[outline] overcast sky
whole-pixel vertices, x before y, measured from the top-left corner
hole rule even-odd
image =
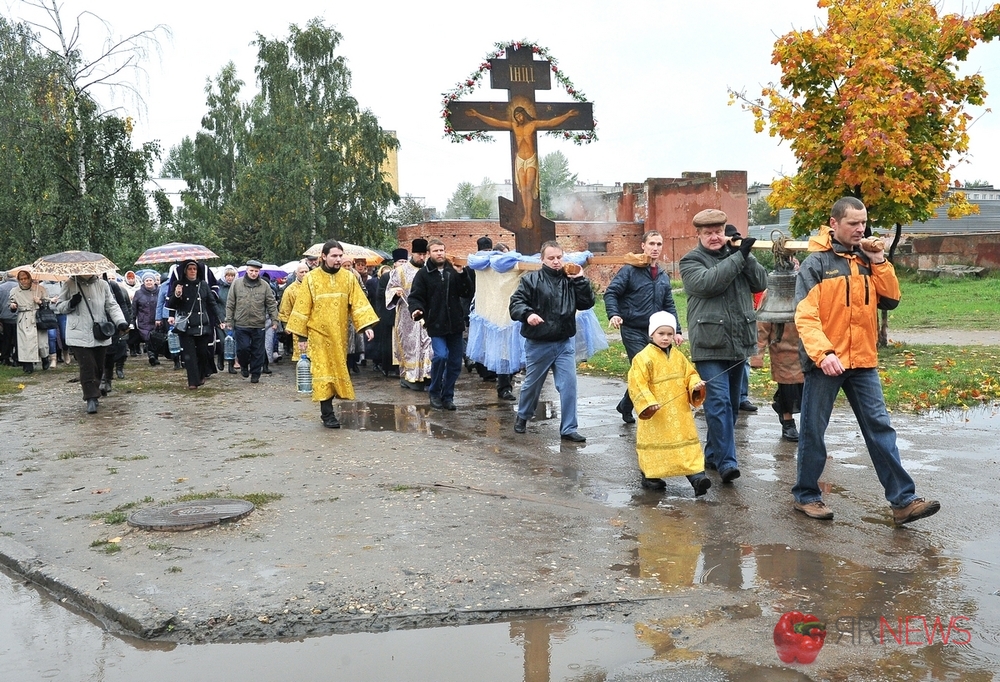
[[[539,154],[562,150],[580,180],[589,183],[640,182],[650,177],[677,177],[684,171],[747,170],[750,182],[765,182],[796,170],[788,145],[754,131],[751,115],[728,104],[727,85],[758,97],[762,85],[777,78],[779,70],[769,63],[774,39],[790,30],[812,28],[824,15],[811,0],[719,1],[632,0],[626,3],[550,0],[521,3],[463,3],[432,0],[381,2],[294,0],[255,3],[215,0],[159,2],[64,0],[62,18],[68,28],[85,9],[108,21],[117,36],[164,25],[173,33],[145,65],[149,82],[140,84],[146,110],[118,99],[136,119],[135,142],[157,139],[166,149],[198,131],[205,108],[204,83],[232,59],[250,97],[254,91],[255,49],[249,45],[258,32],[270,37],[286,37],[290,23],[302,26],[311,18],[320,17],[344,35],[340,50],[353,74],[353,95],[399,137],[400,193],[421,197],[441,211],[459,182],[506,181],[511,175],[507,133],[493,142],[452,143],[442,136],[441,96],[476,68],[495,42],[526,39],[547,47],[573,82],[593,103],[600,141],[582,146],[539,135]],[[962,71],[979,71],[986,77],[991,114],[974,108],[970,162],[953,171],[953,179],[1000,181],[1000,44],[976,46]],[[93,55],[107,34],[101,23],[83,20],[84,53]],[[7,15],[45,23],[44,14],[12,0],[4,0]],[[506,100],[506,92],[489,90],[488,78],[470,100]],[[539,101],[568,99],[555,82],[553,91],[539,93]],[[962,8],[959,2],[943,2],[949,12]],[[108,93],[98,93],[102,103],[113,103]]]

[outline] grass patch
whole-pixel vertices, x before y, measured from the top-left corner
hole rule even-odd
[[[60,460],[67,460],[85,456],[83,454],[75,451],[67,451],[59,454],[57,457]]]
[[[179,566],[174,565],[169,567],[166,571],[168,573],[181,573],[183,569]]]
[[[28,473],[40,471],[40,468],[36,467],[32,467],[31,466],[23,468],[19,471],[22,473]]]
[[[405,484],[399,484],[392,486],[388,489],[393,492],[402,492],[419,489],[419,487]]]
[[[147,545],[147,548],[153,551],[165,551],[171,548],[171,545],[167,543],[151,543]]]
[[[889,313],[889,329],[925,329],[988,330],[995,329],[995,321],[1000,313],[1000,272],[995,272],[983,278],[944,279],[936,278],[928,279],[911,272],[899,272],[901,292],[900,306]]]
[[[106,554],[114,554],[120,552],[122,548],[119,543],[104,539],[103,539],[93,541],[90,545],[91,549],[96,549],[102,551]]]
[[[26,375],[20,367],[12,367],[5,365],[0,365],[0,396],[20,394],[25,386],[34,384],[35,380],[28,377],[32,375]]]
[[[264,448],[269,446],[269,442],[254,438],[250,438],[229,445],[229,449],[242,448],[240,447],[251,448]]]
[[[149,459],[149,457],[145,455],[136,455],[134,456],[116,456],[112,458],[116,461],[122,461],[126,462],[131,461],[137,461]]]
[[[234,459],[249,459],[263,457],[269,457],[274,455],[272,453],[260,452],[253,452],[240,455]]]
[[[257,493],[235,494],[227,492],[217,491],[202,493],[190,493],[179,496],[169,501],[162,503],[163,505],[217,498],[226,499],[239,499],[249,501],[257,508],[261,508],[272,502],[279,500],[283,498],[283,494],[277,493]]]
[[[126,512],[142,504],[152,503],[154,499],[148,496],[137,502],[131,502],[120,505],[109,512],[104,512],[92,514],[89,518],[96,520],[103,520],[106,525],[115,525],[125,523],[127,519]]]

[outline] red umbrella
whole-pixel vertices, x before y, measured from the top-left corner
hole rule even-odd
[[[160,263],[172,263],[187,260],[204,260],[218,258],[217,254],[202,245],[173,242],[164,245],[147,249],[134,264],[138,265]]]

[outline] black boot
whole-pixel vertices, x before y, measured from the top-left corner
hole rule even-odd
[[[50,367],[50,356],[46,356],[41,359],[41,362],[42,370],[48,370]]]
[[[124,369],[124,362],[119,362],[121,363],[116,363],[115,369],[116,377],[119,379],[124,379],[125,377],[123,367]]]
[[[179,354],[174,357],[174,370],[180,370],[181,368],[181,361],[180,356]]]
[[[700,473],[686,476],[693,488],[695,493],[695,497],[699,497],[705,495],[708,489],[711,488],[711,480],[702,472]]]
[[[792,442],[797,442],[799,439],[799,435],[795,424],[794,419],[781,419],[782,430],[781,439]]]
[[[321,412],[321,417],[323,425],[328,428],[337,429],[341,426],[334,413],[332,403],[332,399],[328,399],[320,402]]]
[[[34,363],[26,362],[21,363],[23,372],[26,373],[32,373],[34,370]]]
[[[236,374],[237,372],[234,365],[235,365],[235,360],[229,360],[227,361],[228,367],[228,373],[232,374]]]
[[[150,366],[156,366],[160,364],[157,357],[156,353],[148,353],[148,361]]]

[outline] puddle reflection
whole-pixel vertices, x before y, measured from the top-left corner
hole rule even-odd
[[[178,679],[234,679],[235,674],[253,671],[255,679],[432,680],[443,682],[546,682],[606,679],[610,672],[649,658],[653,649],[637,639],[631,624],[554,619],[526,619],[494,624],[330,636],[290,641],[232,644],[175,645],[124,640],[108,634],[94,624],[0,573],[0,610],[7,621],[0,631],[0,655],[4,659],[4,680],[99,680],[103,682],[172,682]]]

